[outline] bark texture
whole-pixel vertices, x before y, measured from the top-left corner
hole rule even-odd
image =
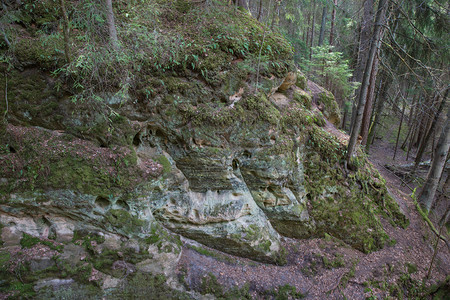
[[[379,3],[375,23],[373,37],[371,44],[370,52],[367,61],[363,79],[360,91],[357,110],[347,150],[347,155],[346,160],[349,165],[353,153],[355,149],[361,126],[363,113],[366,101],[366,98],[369,86],[369,82],[375,57],[378,50],[378,46],[381,35],[381,30],[383,25],[385,21],[385,12],[388,4],[386,0],[380,0]]]
[[[118,38],[115,23],[113,9],[112,4],[112,0],[106,0],[107,18],[108,31],[109,31],[110,38],[114,47],[118,48]]]
[[[446,125],[440,136],[435,152],[433,161],[421,194],[420,195],[418,200],[422,207],[427,211],[431,209],[436,191],[439,183],[440,178],[445,166],[446,162],[447,155],[449,151],[450,141],[450,106],[447,111],[447,120]]]
[[[321,27],[319,37],[318,46],[322,46],[324,38],[325,32],[326,23],[327,9],[325,5],[323,8],[322,16]]]
[[[69,36],[70,32],[68,15],[65,6],[65,2],[64,0],[60,0],[60,7],[63,18],[63,28],[64,42],[65,56],[66,60],[69,65],[71,61],[70,56],[70,49],[69,42],[70,44]]]

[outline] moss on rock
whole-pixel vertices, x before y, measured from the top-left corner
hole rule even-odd
[[[323,112],[325,116],[330,122],[336,126],[339,126],[340,122],[340,111],[337,102],[336,102],[334,97],[331,93],[327,91],[324,91],[319,94],[319,98],[318,102],[322,104],[323,104],[324,107]]]

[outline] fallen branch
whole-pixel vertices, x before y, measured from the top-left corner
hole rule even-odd
[[[418,202],[414,199],[414,195],[412,196],[416,207],[419,213],[422,217],[424,220],[429,226],[432,231],[437,237],[445,242],[449,250],[450,250],[450,245],[446,238],[441,235],[440,234],[436,229],[431,221],[428,217],[426,213],[423,211]]]
[[[393,171],[389,169],[385,166],[383,166],[384,168],[390,172],[395,176],[407,187],[413,192],[415,190],[413,189],[400,177]]]

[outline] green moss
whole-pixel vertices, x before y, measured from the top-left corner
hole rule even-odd
[[[21,62],[25,64],[37,64],[48,69],[54,68],[62,64],[63,60],[63,40],[60,36],[54,35],[43,35],[41,39],[25,38],[19,39],[16,43],[14,49],[14,53],[17,59]]]
[[[243,106],[245,107],[245,111],[247,115],[246,118],[247,121],[254,119],[254,116],[257,116],[257,120],[266,121],[273,125],[277,125],[282,116],[279,110],[278,111],[265,95],[262,93],[256,96],[250,96],[243,100],[244,101]]]
[[[276,259],[276,264],[282,266],[287,264],[287,251],[285,247],[281,246],[281,248],[277,254]]]
[[[411,274],[417,272],[417,266],[416,264],[407,262],[406,265],[408,273]]]
[[[292,128],[299,127],[303,127],[312,125],[316,119],[315,115],[310,111],[304,108],[302,104],[296,103],[291,103],[285,110],[285,111],[282,115],[281,122],[280,122],[284,132],[288,132],[292,130]]]
[[[172,167],[170,162],[164,155],[160,155],[154,160],[157,162],[161,165],[163,166],[163,174],[167,174],[171,172]]]
[[[344,262],[342,254],[339,254],[339,253],[333,256],[335,257],[332,259],[331,260],[324,256],[322,256],[322,260],[325,267],[325,268],[330,269],[338,268],[343,267],[345,266],[345,262]]]
[[[116,228],[120,229],[124,232],[128,234],[140,232],[146,221],[141,220],[135,216],[132,216],[128,211],[120,209],[111,209],[106,214],[105,218],[110,224]]]
[[[191,8],[192,3],[188,1],[184,0],[176,0],[174,5],[177,10],[181,13],[187,13]]]
[[[301,299],[305,297],[305,295],[304,295],[293,286],[287,284],[277,288],[277,289],[272,292],[275,300],[280,300],[297,299]]]
[[[178,254],[181,250],[182,244],[180,237],[176,235],[170,233],[157,223],[152,223],[150,231],[147,235],[142,241],[146,244],[145,248],[148,248],[148,245],[156,245],[159,252],[164,252],[169,253],[169,252]]]
[[[311,109],[311,104],[312,102],[311,95],[307,93],[303,90],[295,89],[293,95],[293,99],[298,102],[302,105],[307,109]]]
[[[219,297],[223,296],[224,292],[223,288],[218,282],[216,276],[211,273],[208,273],[207,275],[203,277],[201,283],[200,290],[203,295],[208,294],[215,295],[213,296]]]
[[[350,279],[354,278],[356,270],[356,266],[357,266],[359,262],[359,258],[358,260],[354,260],[352,263],[352,265],[349,271],[348,271],[342,276],[340,281],[339,284],[342,288],[346,288]]]
[[[342,169],[341,162],[344,158],[345,147],[323,130],[313,127],[307,146],[307,153],[305,161],[305,187],[308,193],[312,207],[310,213],[316,222],[317,227],[315,234],[322,236],[327,233],[364,252],[372,252],[384,246],[390,240],[381,225],[378,215],[384,212],[393,220],[400,219],[399,207],[394,202],[387,205],[388,194],[383,182],[376,178],[376,174],[372,172],[372,167],[366,162],[362,163],[358,172],[349,174],[346,178]],[[344,181],[349,186],[344,188]]]
[[[9,262],[11,258],[11,254],[10,253],[5,251],[1,251],[0,254],[0,267],[2,272],[5,271],[6,267]]]
[[[296,86],[303,90],[306,90],[307,88],[307,79],[305,75],[300,71],[298,69],[297,73],[297,77]]]
[[[37,244],[39,243],[43,245],[48,246],[50,249],[59,251],[60,252],[62,251],[64,246],[62,245],[56,245],[51,241],[41,240],[40,238],[29,235],[30,234],[23,233],[23,236],[21,240],[20,239],[20,244],[22,248],[31,248]]]
[[[217,251],[212,251],[204,247],[198,247],[193,245],[189,245],[188,243],[188,247],[194,250],[200,254],[210,257],[212,257],[217,260],[220,261],[222,261],[231,264],[235,263],[235,259],[232,258],[220,253]]]
[[[323,104],[324,105],[324,109],[323,111],[326,118],[332,123],[337,126],[340,124],[340,112],[339,107],[334,97],[331,93],[327,91],[323,91],[323,92],[319,94],[319,98],[318,102]]]
[[[11,283],[11,284],[8,290],[8,292],[12,292],[14,295],[20,297],[18,298],[23,298],[27,299],[32,298],[35,294],[35,292],[33,288],[34,285],[31,283],[23,283],[19,281]]]
[[[159,275],[145,274],[137,271],[135,274],[131,275],[126,278],[126,283],[120,288],[113,290],[107,299],[148,299],[151,295],[151,298],[156,299],[193,299],[187,293],[176,290],[167,285],[167,278],[163,275]]]
[[[121,258],[118,254],[118,250],[105,249],[103,252],[98,255],[97,255],[92,259],[93,261],[93,267],[98,270],[108,274],[110,274],[116,277],[120,277],[125,275],[126,274],[121,274],[126,270],[119,270],[115,273],[113,269],[112,271],[112,266],[114,262],[121,259]]]
[[[101,235],[96,233],[90,232],[83,230],[75,230],[74,233],[72,241],[73,242],[77,244],[81,244],[84,248],[92,253],[94,252],[94,245],[97,244],[102,244],[105,240],[105,238]]]
[[[61,136],[53,132],[35,128],[13,128],[10,132],[11,140],[17,153],[10,155],[11,163],[3,165],[0,169],[0,176],[13,179],[10,185],[0,189],[7,189],[11,192],[15,190],[33,190],[41,188],[51,188],[60,189],[69,188],[86,194],[97,195],[104,195],[106,188],[111,195],[117,192],[130,191],[140,183],[150,176],[156,175],[161,170],[146,172],[137,165],[136,155],[133,149],[126,147],[113,147],[109,149],[101,148],[90,142],[74,138],[67,139],[70,135]],[[17,169],[16,165],[25,167]],[[151,159],[147,164],[152,164]]]

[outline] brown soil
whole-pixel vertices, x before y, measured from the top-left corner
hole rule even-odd
[[[337,241],[322,239],[299,240],[284,238],[283,243],[288,252],[286,266],[278,266],[260,263],[247,259],[234,257],[209,248],[209,255],[201,254],[188,245],[193,241],[186,241],[178,267],[179,274],[183,274],[187,288],[199,290],[203,279],[211,274],[215,276],[219,284],[227,288],[242,287],[247,283],[254,299],[271,298],[263,292],[288,284],[295,287],[309,299],[363,299],[374,295],[378,297],[396,299],[396,293],[389,294],[389,285],[396,283],[406,293],[411,293],[407,284],[400,284],[401,278],[421,283],[426,277],[433,254],[436,237],[418,213],[410,196],[411,192],[408,187],[402,185],[402,180],[383,166],[387,163],[392,163],[391,159],[393,152],[392,145],[377,143],[371,148],[370,159],[386,180],[388,188],[410,221],[410,226],[406,229],[393,227],[385,220],[381,221],[387,233],[396,243],[372,254],[365,254]],[[444,243],[440,240],[435,261],[433,265],[430,279],[424,281],[426,286],[441,282],[449,275],[450,265],[450,251]],[[327,122],[326,129],[337,136],[344,144],[349,137]],[[405,163],[405,158],[403,153],[397,153],[396,163]]]

